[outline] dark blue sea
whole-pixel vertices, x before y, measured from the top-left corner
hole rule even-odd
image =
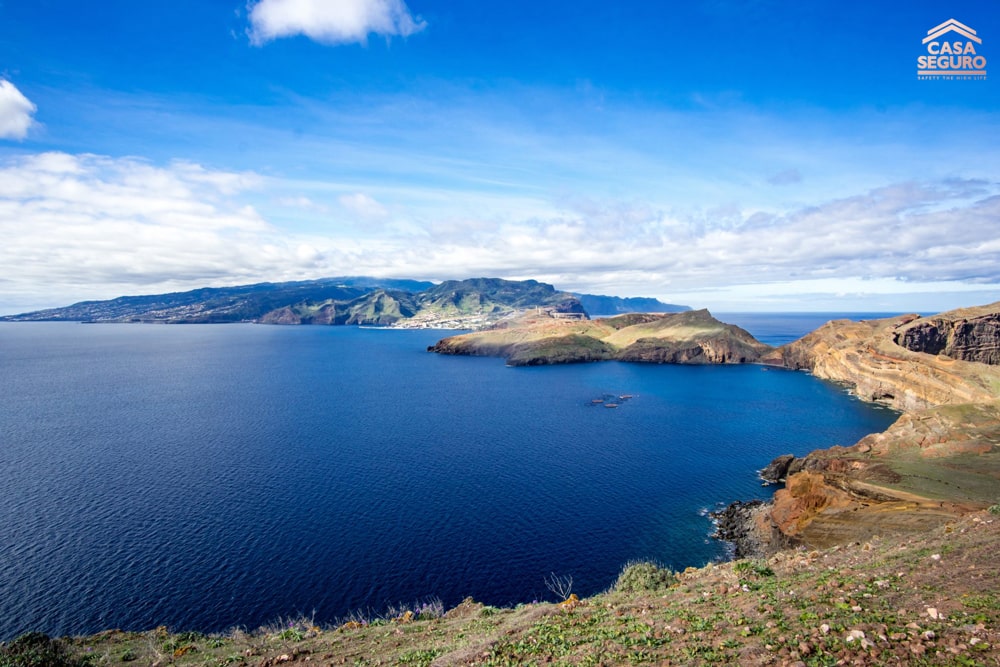
[[[605,590],[626,561],[645,557],[679,569],[725,557],[725,546],[708,538],[712,527],[705,512],[731,500],[768,496],[755,473],[775,456],[852,442],[893,422],[896,414],[861,403],[836,386],[801,373],[750,366],[698,367],[609,363],[510,369],[499,359],[437,356],[424,349],[449,332],[243,325],[91,325],[60,323],[0,323],[0,641],[32,629],[55,635],[89,633],[109,628],[223,631],[236,626],[251,628],[300,613],[331,623],[355,610],[383,613],[388,605],[439,598],[448,608],[468,596],[496,606],[553,598],[543,583],[549,573],[573,576],[574,592],[584,595]],[[596,397],[634,395],[614,410],[591,403]]]

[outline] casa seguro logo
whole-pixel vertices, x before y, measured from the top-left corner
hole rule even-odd
[[[950,19],[927,31],[927,36],[922,39],[926,52],[917,58],[917,74],[919,80],[936,79],[985,79],[987,74],[986,69],[986,57],[979,52],[982,46],[982,40],[974,29],[954,19]]]

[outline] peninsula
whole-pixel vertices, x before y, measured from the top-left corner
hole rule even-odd
[[[503,357],[512,366],[615,360],[660,363],[757,363],[810,372],[818,377],[844,384],[862,400],[880,403],[904,413],[886,432],[869,435],[856,444],[811,452],[807,457],[779,456],[761,475],[769,483],[783,483],[771,502],[735,503],[719,515],[719,537],[736,543],[738,556],[763,556],[789,546],[827,547],[880,535],[920,533],[1000,502],[1000,302],[926,317],[911,315],[868,321],[835,320],[794,342],[773,350],[742,329],[716,320],[706,309],[675,314],[631,314],[596,320],[585,320],[542,309],[504,321],[481,331],[445,338],[427,349],[443,354]]]
[[[549,310],[537,309],[502,322],[486,330],[445,338],[427,349],[442,354],[503,357],[512,366],[556,364],[608,360],[662,363],[707,364],[755,362],[771,349],[741,328],[720,322],[705,309],[671,314],[636,313],[595,320],[589,320]]]

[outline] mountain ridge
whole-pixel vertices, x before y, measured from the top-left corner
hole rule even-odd
[[[581,302],[585,299],[605,310],[645,306],[660,308],[687,308],[651,299],[572,294],[535,280],[514,281],[495,278],[477,278],[445,281],[441,283],[404,279],[382,279],[363,276],[343,276],[305,281],[254,284],[215,288],[209,287],[186,291],[152,295],[123,296],[108,300],[83,301],[68,306],[0,317],[0,322],[37,321],[133,322],[185,324],[248,322],[271,324],[359,325],[422,328],[478,329],[525,310],[542,308],[555,312],[591,317]]]

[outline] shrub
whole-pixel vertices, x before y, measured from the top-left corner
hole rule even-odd
[[[557,595],[563,601],[568,600],[572,592],[573,580],[572,575],[556,575],[552,573],[544,579],[545,584],[549,591]]]
[[[991,514],[998,515],[1000,515],[1000,504],[996,504],[989,507],[988,510]]]
[[[765,561],[761,560],[740,560],[735,563],[733,567],[734,572],[741,576],[768,577],[775,576],[773,569],[769,567]]]
[[[627,563],[619,575],[612,589],[617,592],[630,593],[653,592],[665,590],[677,582],[676,574],[668,568],[661,567],[652,562],[645,561]]]
[[[68,655],[62,642],[52,639],[43,633],[31,632],[20,636],[8,644],[0,644],[0,667],[80,667],[86,663],[81,660]]]

